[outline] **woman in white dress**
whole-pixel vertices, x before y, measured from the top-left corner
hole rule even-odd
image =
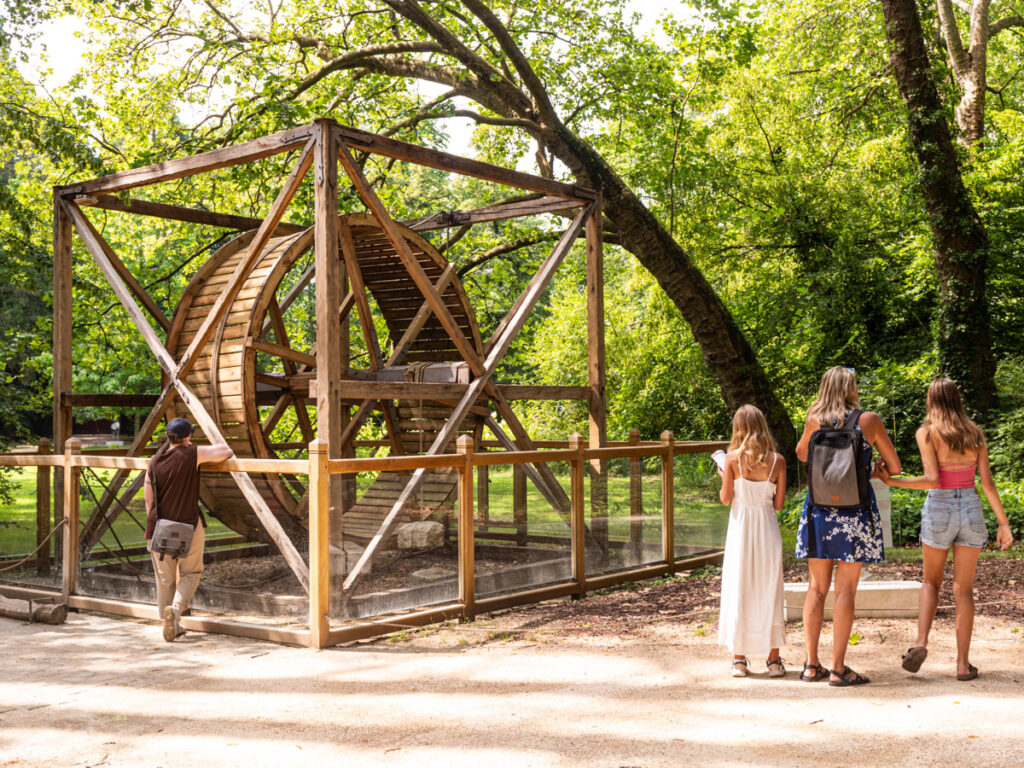
[[[719,622],[719,643],[733,654],[731,672],[734,677],[745,677],[749,670],[748,655],[767,655],[768,677],[782,677],[786,672],[778,650],[785,642],[785,625],[781,536],[776,513],[784,505],[786,468],[785,459],[775,451],[775,443],[762,412],[752,405],[744,405],[734,415],[731,445],[720,472],[723,482],[720,498],[723,504],[731,504],[723,565]]]

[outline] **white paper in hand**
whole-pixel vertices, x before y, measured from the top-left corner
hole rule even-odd
[[[711,458],[715,461],[718,466],[720,470],[724,472],[726,461],[726,452],[721,450],[717,450],[711,454]]]

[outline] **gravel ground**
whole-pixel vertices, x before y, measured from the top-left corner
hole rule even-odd
[[[857,620],[858,645],[847,654],[850,665],[874,680],[869,686],[843,689],[797,681],[803,633],[798,624],[788,626],[789,675],[781,680],[763,676],[763,659],[752,659],[755,674],[745,680],[728,677],[728,654],[716,646],[715,577],[642,585],[573,602],[551,603],[484,618],[470,624],[446,624],[323,652],[191,632],[173,645],[163,643],[158,625],[73,613],[66,625],[54,627],[0,619],[0,652],[6,663],[0,682],[0,766],[346,766],[497,766],[645,768],[694,765],[719,766],[1015,766],[1024,764],[1022,673],[1024,623],[1016,585],[1007,598],[981,608],[972,657],[982,676],[968,683],[955,681],[952,617],[943,612],[937,621],[927,662],[916,676],[899,669],[899,657],[914,637],[913,620]]]

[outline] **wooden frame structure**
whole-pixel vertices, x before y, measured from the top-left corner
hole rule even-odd
[[[456,454],[331,460],[323,440],[310,444],[308,461],[235,459],[208,466],[211,471],[224,473],[297,472],[310,476],[311,518],[309,549],[310,583],[308,628],[284,627],[240,622],[218,617],[188,616],[181,618],[184,628],[321,648],[454,618],[470,619],[484,612],[602,589],[616,584],[667,575],[721,561],[724,550],[716,549],[692,556],[678,556],[675,538],[674,462],[679,455],[708,453],[726,446],[726,442],[680,442],[666,431],[659,442],[639,442],[636,437],[601,448],[587,448],[583,436],[576,435],[553,449],[537,451],[475,452],[470,437],[460,436]],[[453,603],[392,615],[331,625],[329,613],[332,589],[328,559],[328,532],[324,530],[329,506],[327,496],[330,477],[362,472],[428,467],[447,466],[459,472],[458,597]],[[485,598],[477,597],[474,546],[479,523],[474,513],[474,475],[481,467],[523,466],[540,460],[569,462],[571,477],[571,578],[555,584]],[[649,564],[588,576],[588,550],[585,544],[585,506],[583,480],[592,462],[627,458],[632,466],[646,457],[656,457],[661,464],[660,557]],[[64,503],[60,510],[66,526],[59,592],[50,589],[0,583],[0,596],[24,599],[61,597],[69,608],[158,620],[156,606],[122,600],[84,595],[78,592],[77,540],[80,528],[78,502],[81,471],[87,467],[145,471],[151,459],[130,457],[83,455],[78,440],[67,440],[63,454],[0,454],[0,466],[37,467],[40,472],[55,467],[64,477]],[[639,486],[632,484],[631,506],[639,504]]]
[[[386,421],[393,455],[404,453],[396,402],[403,398],[429,398],[451,409],[424,455],[443,455],[471,415],[489,427],[506,450],[533,451],[536,447],[507,401],[511,398],[579,397],[589,402],[591,448],[606,444],[601,217],[601,199],[594,191],[406,143],[324,120],[233,146],[54,189],[54,452],[63,453],[71,433],[71,409],[80,404],[112,404],[152,397],[152,408],[128,454],[139,457],[162,419],[176,412],[190,416],[210,441],[232,440],[222,417],[215,377],[223,361],[216,346],[208,362],[202,356],[209,343],[222,337],[235,303],[270,252],[311,236],[315,259],[299,285],[315,278],[316,342],[314,354],[291,349],[284,340],[283,303],[270,296],[261,330],[275,328],[274,343],[257,332],[244,338],[246,350],[277,355],[285,362],[284,378],[255,375],[255,382],[288,388],[276,401],[271,419],[302,392],[316,403],[317,439],[324,442],[328,462],[350,456],[355,435],[375,403]],[[554,249],[485,344],[474,325],[452,309],[453,268],[429,274],[411,233],[459,224],[576,211]],[[167,317],[83,213],[84,206],[212,226],[251,230],[229,247],[222,271],[226,277],[195,322]],[[71,391],[71,251],[76,232],[160,366],[166,383],[157,396],[92,396]],[[577,238],[585,237],[587,261],[588,383],[586,388],[502,386],[493,381],[494,372]],[[373,154],[514,187],[543,197],[506,206],[491,206],[474,211],[433,214],[402,225],[393,220],[355,159],[354,152]],[[297,159],[263,220],[118,197],[116,193],[286,153],[297,152]],[[370,218],[413,283],[417,311],[386,361],[375,333],[353,225],[338,213],[339,168],[367,207]],[[385,380],[384,371],[403,362],[428,322],[438,323],[471,377],[469,381],[440,383]],[[272,507],[272,494],[242,471],[229,474],[258,522],[248,524],[274,543],[307,593],[317,588],[281,512]],[[403,477],[401,491],[345,578],[343,593],[352,594],[400,520],[404,507],[431,477],[429,466],[419,466]],[[344,530],[336,516],[346,507],[345,484],[329,477],[327,490],[311,485],[290,511],[309,509],[309,534],[318,524],[331,528],[332,543],[341,547]],[[571,503],[545,463],[523,467],[546,499],[569,520]],[[312,172],[315,206],[312,228],[283,221],[289,205],[308,173]],[[112,521],[107,511],[129,474],[121,469],[101,501],[98,514],[87,522],[81,557]],[[370,360],[369,376],[348,369],[347,316],[357,312]],[[249,414],[256,413],[257,385],[243,382],[242,396]],[[296,407],[306,441],[315,437],[304,408]],[[480,404],[489,402],[512,434],[507,434]],[[325,492],[332,517],[327,523],[317,519]],[[276,476],[268,483],[279,499],[290,500]],[[66,477],[55,484],[57,502],[66,491]],[[594,482],[595,508],[600,508],[602,485]],[[126,491],[129,499],[141,486],[139,475]],[[274,458],[257,452],[254,459]],[[353,415],[348,404],[359,403]],[[601,463],[592,465],[600,477]]]

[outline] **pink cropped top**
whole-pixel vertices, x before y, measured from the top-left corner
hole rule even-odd
[[[976,459],[971,461],[943,462],[938,462],[938,489],[954,489],[973,488],[975,484],[974,478],[977,465]]]

